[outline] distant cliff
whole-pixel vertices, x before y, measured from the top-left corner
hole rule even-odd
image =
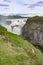
[[[41,49],[43,52],[43,17],[36,16],[34,17],[29,18],[28,17],[27,22],[24,26],[22,30],[22,36],[29,41],[34,45]]]

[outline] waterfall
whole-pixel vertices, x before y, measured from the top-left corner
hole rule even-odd
[[[17,19],[6,19],[6,21],[4,21],[3,26],[7,28],[7,30],[15,34],[20,35],[21,35],[23,25],[24,26],[25,25],[27,18],[21,18]]]

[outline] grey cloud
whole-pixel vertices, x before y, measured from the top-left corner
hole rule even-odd
[[[8,10],[10,8],[5,8],[7,7],[3,8]]]
[[[36,3],[43,4],[43,1],[40,1]]]
[[[39,1],[34,4],[23,4],[29,8],[34,8],[39,6],[43,6],[43,1]]]
[[[4,7],[2,6],[8,7],[10,5],[4,4],[0,4],[0,6],[1,6]]]
[[[30,4],[24,4],[26,6]]]
[[[34,8],[39,6],[43,6],[43,4],[29,4],[31,5],[27,8]]]
[[[10,0],[2,0],[9,3],[12,1]]]

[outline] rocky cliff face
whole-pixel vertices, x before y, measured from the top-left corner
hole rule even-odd
[[[42,17],[34,16],[36,17],[28,18],[27,22],[24,26],[22,30],[22,36],[29,41],[34,45],[41,49],[43,52],[43,17]]]

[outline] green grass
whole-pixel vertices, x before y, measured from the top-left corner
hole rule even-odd
[[[0,26],[0,33],[1,31],[0,38],[0,65],[43,65],[43,54],[41,53],[42,52],[37,49],[31,44],[25,40],[24,40],[19,36],[15,34],[13,34],[9,32],[7,32],[7,31],[4,27]],[[34,49],[34,53],[33,51]]]

